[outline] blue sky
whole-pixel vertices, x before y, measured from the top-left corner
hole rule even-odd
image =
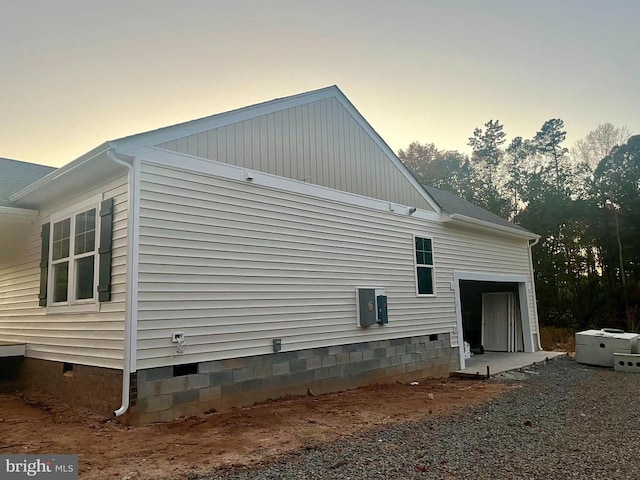
[[[580,0],[393,1],[267,1],[60,0],[56,1],[4,0],[0,5],[0,156],[60,167],[103,141],[333,84],[337,84],[394,150],[406,147],[411,141],[432,142],[441,148],[469,151],[466,143],[474,128],[493,118],[501,120],[509,137],[531,137],[547,118],[562,117],[568,131],[567,147],[601,123],[610,122],[640,134],[640,28],[640,2],[629,0],[602,1]]]

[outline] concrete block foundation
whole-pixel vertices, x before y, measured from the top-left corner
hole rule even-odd
[[[122,394],[122,371],[113,369],[29,358],[24,358],[20,364],[14,383],[17,388],[32,389],[49,393],[68,403],[85,407],[106,416],[112,416],[114,411],[120,407]]]
[[[407,381],[425,377],[442,377],[459,368],[458,348],[451,347],[449,334],[434,335],[365,342],[205,362],[140,370],[132,374],[130,380],[130,409],[119,420],[127,424],[139,424],[167,421],[183,416],[247,405],[273,398],[307,393],[309,389],[316,394],[338,391],[376,382]],[[110,418],[121,405],[122,371],[113,369],[26,358],[13,365],[11,383],[19,388],[31,388],[50,393],[69,403],[89,408]]]
[[[202,362],[193,367],[191,374],[176,376],[172,367],[162,367],[137,371],[137,397],[129,415],[131,421],[141,424],[175,419],[181,416],[245,405],[281,396],[304,394],[310,389],[316,394],[338,391],[371,383],[445,376],[459,367],[458,347],[450,347],[449,333],[443,334],[349,344],[214,361]]]

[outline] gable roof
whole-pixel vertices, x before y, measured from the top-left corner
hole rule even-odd
[[[530,234],[532,238],[537,237],[534,233],[495,214],[464,199],[448,191],[442,190],[432,186],[422,185],[429,194],[438,204],[443,212],[454,218],[459,217],[464,217],[474,219],[486,223],[495,225],[501,227],[518,231],[524,234]]]
[[[124,174],[124,167],[116,165],[108,159],[110,151],[122,155],[135,154],[137,149],[156,146],[166,142],[289,108],[328,98],[336,98],[413,187],[437,213],[443,213],[455,222],[474,223],[479,226],[530,238],[539,238],[535,234],[465,200],[449,192],[421,184],[336,85],[273,100],[129,136],[106,142],[59,169],[53,174],[43,178],[56,169],[50,167],[3,159],[16,164],[7,170],[13,172],[0,178],[0,206],[10,205],[9,198],[24,207],[31,207],[60,195],[72,188],[77,188],[78,184],[74,175],[67,175],[72,171],[84,171],[84,185],[98,179],[103,180],[113,177],[115,169]]]
[[[279,122],[274,114],[288,112],[304,112],[305,117],[294,119],[297,125],[302,120],[311,131],[296,132],[304,141],[305,156],[313,162],[314,157],[320,150],[321,135],[330,139],[325,147],[332,149],[339,121],[336,115],[329,126],[325,126],[320,134],[318,115],[321,105],[331,113],[334,105],[341,109],[368,143],[360,143],[360,149],[350,156],[357,162],[362,160],[357,153],[373,146],[366,160],[366,169],[364,177],[375,171],[381,172],[381,165],[388,166],[392,171],[376,177],[383,182],[401,182],[405,193],[399,198],[375,197],[381,199],[419,207],[439,213],[438,205],[429,195],[419,182],[336,85],[322,88],[245,107],[110,141],[110,145],[121,153],[135,155],[138,149],[151,147],[165,149],[227,163],[224,153],[210,149],[211,140],[207,140],[207,135],[217,130],[222,145],[229,141],[241,144],[252,137],[281,134],[283,139],[293,138],[296,134],[295,130],[286,133],[288,123],[285,116],[279,125],[275,123],[267,125],[268,121]],[[235,158],[230,163],[247,168],[277,175],[289,176],[264,165],[275,165],[276,160],[269,158],[269,149],[275,152],[273,144],[268,148],[261,148],[260,143],[245,143],[244,148],[253,148],[253,154],[237,162]],[[326,180],[335,172],[318,170],[319,185],[339,189],[333,181]],[[364,187],[347,192],[368,196],[372,192]],[[312,108],[316,105],[316,117],[299,107]],[[335,160],[346,164],[336,151]],[[361,185],[367,185],[370,180],[364,179]],[[228,126],[241,129],[225,130]],[[345,133],[349,135],[345,120]],[[256,158],[258,166],[252,165]],[[294,175],[293,180],[302,180]]]
[[[108,141],[59,169],[54,176],[42,179],[12,195],[12,201],[27,207],[33,207],[56,196],[61,196],[67,187],[75,183],[67,180],[68,175],[71,171],[75,173],[84,172],[84,184],[104,178],[106,168],[114,169],[114,163],[108,160],[110,152],[122,158],[135,157],[137,150],[148,148],[157,148],[160,144],[268,114],[334,97],[349,113],[354,120],[379,148],[383,155],[392,163],[399,173],[411,186],[417,195],[438,214],[439,207],[413,175],[347,98],[336,85],[248,106],[222,113]]]
[[[13,206],[9,199],[12,195],[55,170],[57,168],[0,157],[0,172],[3,172],[0,176],[0,207],[11,207]]]

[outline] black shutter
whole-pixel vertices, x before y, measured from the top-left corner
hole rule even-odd
[[[47,305],[47,294],[48,272],[49,251],[50,231],[50,223],[42,224],[41,237],[41,250],[40,273],[40,279],[39,306],[43,307]]]
[[[106,302],[111,300],[111,274],[112,252],[113,216],[113,198],[109,198],[101,202],[100,209],[100,243],[98,252],[99,254],[99,275],[98,294],[100,302]]]

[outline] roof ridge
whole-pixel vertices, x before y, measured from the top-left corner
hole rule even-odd
[[[263,107],[280,102],[286,101],[307,96],[317,95],[318,93],[335,89],[342,93],[336,84],[300,93],[285,96],[240,107],[225,111],[203,116],[198,118],[172,124],[110,140],[109,142],[117,146],[119,143],[130,142],[135,139],[158,134],[174,129],[182,128],[193,125],[193,126],[210,121],[216,118],[221,118]]]

